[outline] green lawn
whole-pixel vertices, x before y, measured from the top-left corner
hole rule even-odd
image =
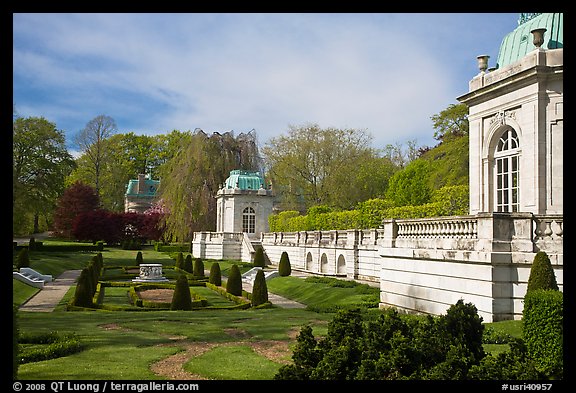
[[[283,346],[293,348],[296,334],[303,325],[311,325],[317,338],[327,334],[327,325],[334,315],[334,306],[347,308],[367,305],[377,301],[378,289],[365,286],[334,286],[332,281],[320,282],[294,277],[278,277],[268,281],[268,290],[308,305],[309,309],[285,309],[277,308],[238,310],[221,310],[207,309],[191,311],[65,311],[65,305],[73,295],[75,287],[71,288],[53,313],[18,312],[18,326],[22,333],[74,333],[83,345],[83,351],[59,358],[19,365],[18,379],[27,380],[130,379],[139,380],[167,378],[152,371],[152,365],[193,345],[211,347],[197,356],[189,356],[182,366],[186,371],[206,378],[221,379],[271,379],[281,365],[278,356],[285,361],[290,359],[284,351],[273,359],[255,350],[255,345]],[[59,275],[62,271],[86,267],[95,252],[31,252],[31,267],[45,274]],[[107,247],[102,253],[105,266],[136,266],[136,252]],[[161,263],[166,267],[174,265],[173,256],[148,249],[143,251],[144,263]],[[20,305],[37,290],[14,280],[13,289],[13,301]],[[127,305],[126,288],[106,288],[105,303]],[[521,335],[521,321],[507,321],[485,325],[514,336]],[[207,298],[209,303],[215,306],[229,304],[229,301],[207,288],[193,286],[192,290]],[[507,345],[485,344],[487,352],[506,350]],[[235,261],[218,261],[224,274]],[[239,263],[242,271],[248,270],[251,265]],[[214,261],[204,261],[207,272]]]

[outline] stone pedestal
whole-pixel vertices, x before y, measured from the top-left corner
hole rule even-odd
[[[140,264],[140,272],[138,277],[132,280],[134,282],[165,282],[169,280],[162,276],[162,264]]]

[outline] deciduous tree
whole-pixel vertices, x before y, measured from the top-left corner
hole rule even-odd
[[[55,207],[57,198],[61,196],[64,189],[64,180],[74,167],[74,162],[65,145],[65,138],[63,132],[57,129],[55,124],[42,117],[33,117],[25,118],[17,117],[13,123],[13,137],[12,141],[13,151],[13,232],[39,232],[39,218],[42,214],[48,220]]]

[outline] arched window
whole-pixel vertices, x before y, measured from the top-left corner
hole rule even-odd
[[[255,233],[255,219],[256,217],[254,209],[252,207],[248,207],[243,210],[242,220],[242,224],[243,232],[248,233]]]
[[[495,207],[497,212],[515,212],[519,211],[519,141],[516,131],[512,128],[508,126],[503,132],[497,144],[494,156],[495,186]]]

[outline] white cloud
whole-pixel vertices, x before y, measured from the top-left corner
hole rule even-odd
[[[14,75],[27,82],[28,88],[39,92],[50,105],[18,93],[23,85],[15,85],[15,105],[19,108],[18,99],[29,100],[23,106],[40,108],[76,126],[69,130],[76,132],[97,114],[106,114],[115,118],[121,131],[152,133],[201,128],[207,131],[248,131],[255,128],[262,142],[287,131],[288,126],[314,122],[323,127],[365,128],[374,136],[375,147],[416,138],[419,143],[429,143],[432,133],[430,117],[455,101],[455,96],[465,92],[468,80],[456,75],[450,59],[463,55],[451,52],[445,36],[458,39],[444,23],[438,31],[443,38],[425,39],[431,28],[428,24],[422,28],[422,16],[343,14],[227,14],[156,15],[152,14],[47,14],[37,15],[18,15],[14,17]],[[72,112],[78,113],[76,124],[69,119]],[[443,22],[451,17],[442,15]]]

